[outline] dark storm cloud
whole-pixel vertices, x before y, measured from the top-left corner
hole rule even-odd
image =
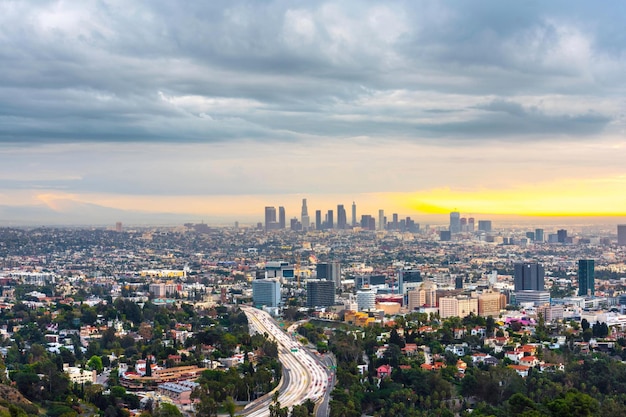
[[[214,142],[244,140],[306,141],[314,137],[337,138],[359,136],[404,138],[408,140],[502,138],[524,135],[584,136],[598,133],[617,120],[617,110],[608,105],[600,109],[560,108],[548,113],[523,101],[535,102],[552,95],[571,97],[571,102],[605,101],[624,92],[623,74],[626,38],[620,29],[624,6],[618,3],[613,14],[583,2],[528,3],[482,2],[293,2],[123,2],[4,2],[0,9],[0,141],[17,143],[66,142]],[[394,91],[404,92],[410,100],[399,105],[394,99]],[[446,108],[443,102],[452,93],[464,98]],[[439,96],[438,104],[426,102]]]

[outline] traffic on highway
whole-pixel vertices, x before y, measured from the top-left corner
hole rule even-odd
[[[278,343],[279,359],[283,367],[283,378],[277,389],[279,393],[278,399],[282,407],[290,408],[296,405],[303,404],[308,398],[317,404],[322,401],[328,388],[329,374],[325,366],[310,352],[302,346],[302,344],[280,329],[268,313],[252,307],[241,306],[247,317],[251,333],[266,334]],[[271,394],[260,402],[252,404],[243,411],[247,417],[262,417],[269,416],[269,405],[271,401]]]

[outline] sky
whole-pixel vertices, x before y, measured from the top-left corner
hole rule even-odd
[[[599,5],[584,1],[520,2],[484,1],[212,1],[208,2],[140,1],[4,1],[0,8],[0,224],[67,224],[148,223],[262,221],[264,206],[285,206],[288,218],[299,215],[301,198],[308,198],[310,211],[357,203],[358,215],[396,212],[419,220],[456,210],[474,216],[626,216],[626,33],[623,29],[626,3],[614,1]]]

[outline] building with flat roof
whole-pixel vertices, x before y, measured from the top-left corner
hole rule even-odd
[[[481,231],[488,232],[488,233],[492,231],[492,222],[489,220],[479,220],[478,223],[478,230]]]
[[[452,211],[454,212],[450,212],[449,231],[452,235],[453,234],[459,233],[461,230],[461,226],[460,213],[456,211]]]
[[[441,318],[456,317],[463,318],[471,314],[478,315],[478,301],[476,298],[472,298],[465,296],[458,296],[456,297],[443,297],[439,298],[439,313]]]
[[[582,259],[578,261],[578,296],[589,296],[593,297],[595,294],[595,279],[594,264],[594,260],[584,260]]]
[[[540,306],[546,304],[550,304],[551,299],[550,292],[546,291],[526,290],[522,291],[518,291],[514,292],[515,302],[518,305],[527,303],[531,303],[535,306]]]
[[[369,288],[364,288],[364,289],[357,291],[357,303],[359,311],[366,310],[371,310],[375,309],[375,304],[376,292]]]
[[[281,301],[281,283],[276,279],[257,279],[252,281],[253,301],[256,306],[278,307]]]
[[[514,266],[514,283],[515,291],[524,291],[528,290],[541,291],[545,290],[545,271],[543,265],[535,262],[531,263],[516,263]]]
[[[619,224],[621,225],[617,225],[617,244],[620,245],[626,245],[626,224]]]
[[[499,317],[501,311],[505,306],[506,301],[506,297],[502,293],[490,290],[485,291],[477,297],[478,301],[478,315],[482,317]]]
[[[339,287],[341,284],[341,264],[338,262],[331,262],[327,263],[318,263],[316,266],[316,278],[335,282],[335,287]]]
[[[96,376],[97,374],[95,370],[87,370],[82,368],[76,367],[72,367],[66,364],[64,364],[63,368],[64,372],[68,377],[71,382],[77,384],[92,383],[92,384],[96,382]]]
[[[307,307],[311,308],[320,307],[328,307],[335,304],[335,282],[328,280],[308,280],[306,285],[307,293]]]

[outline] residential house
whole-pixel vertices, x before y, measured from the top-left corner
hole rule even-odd
[[[522,365],[516,365],[512,364],[514,365],[509,365],[508,367],[515,370],[518,374],[519,375],[523,378],[527,377],[529,372],[530,367]]]
[[[376,370],[378,379],[382,379],[391,375],[392,369],[393,368],[389,365],[380,365]]]

